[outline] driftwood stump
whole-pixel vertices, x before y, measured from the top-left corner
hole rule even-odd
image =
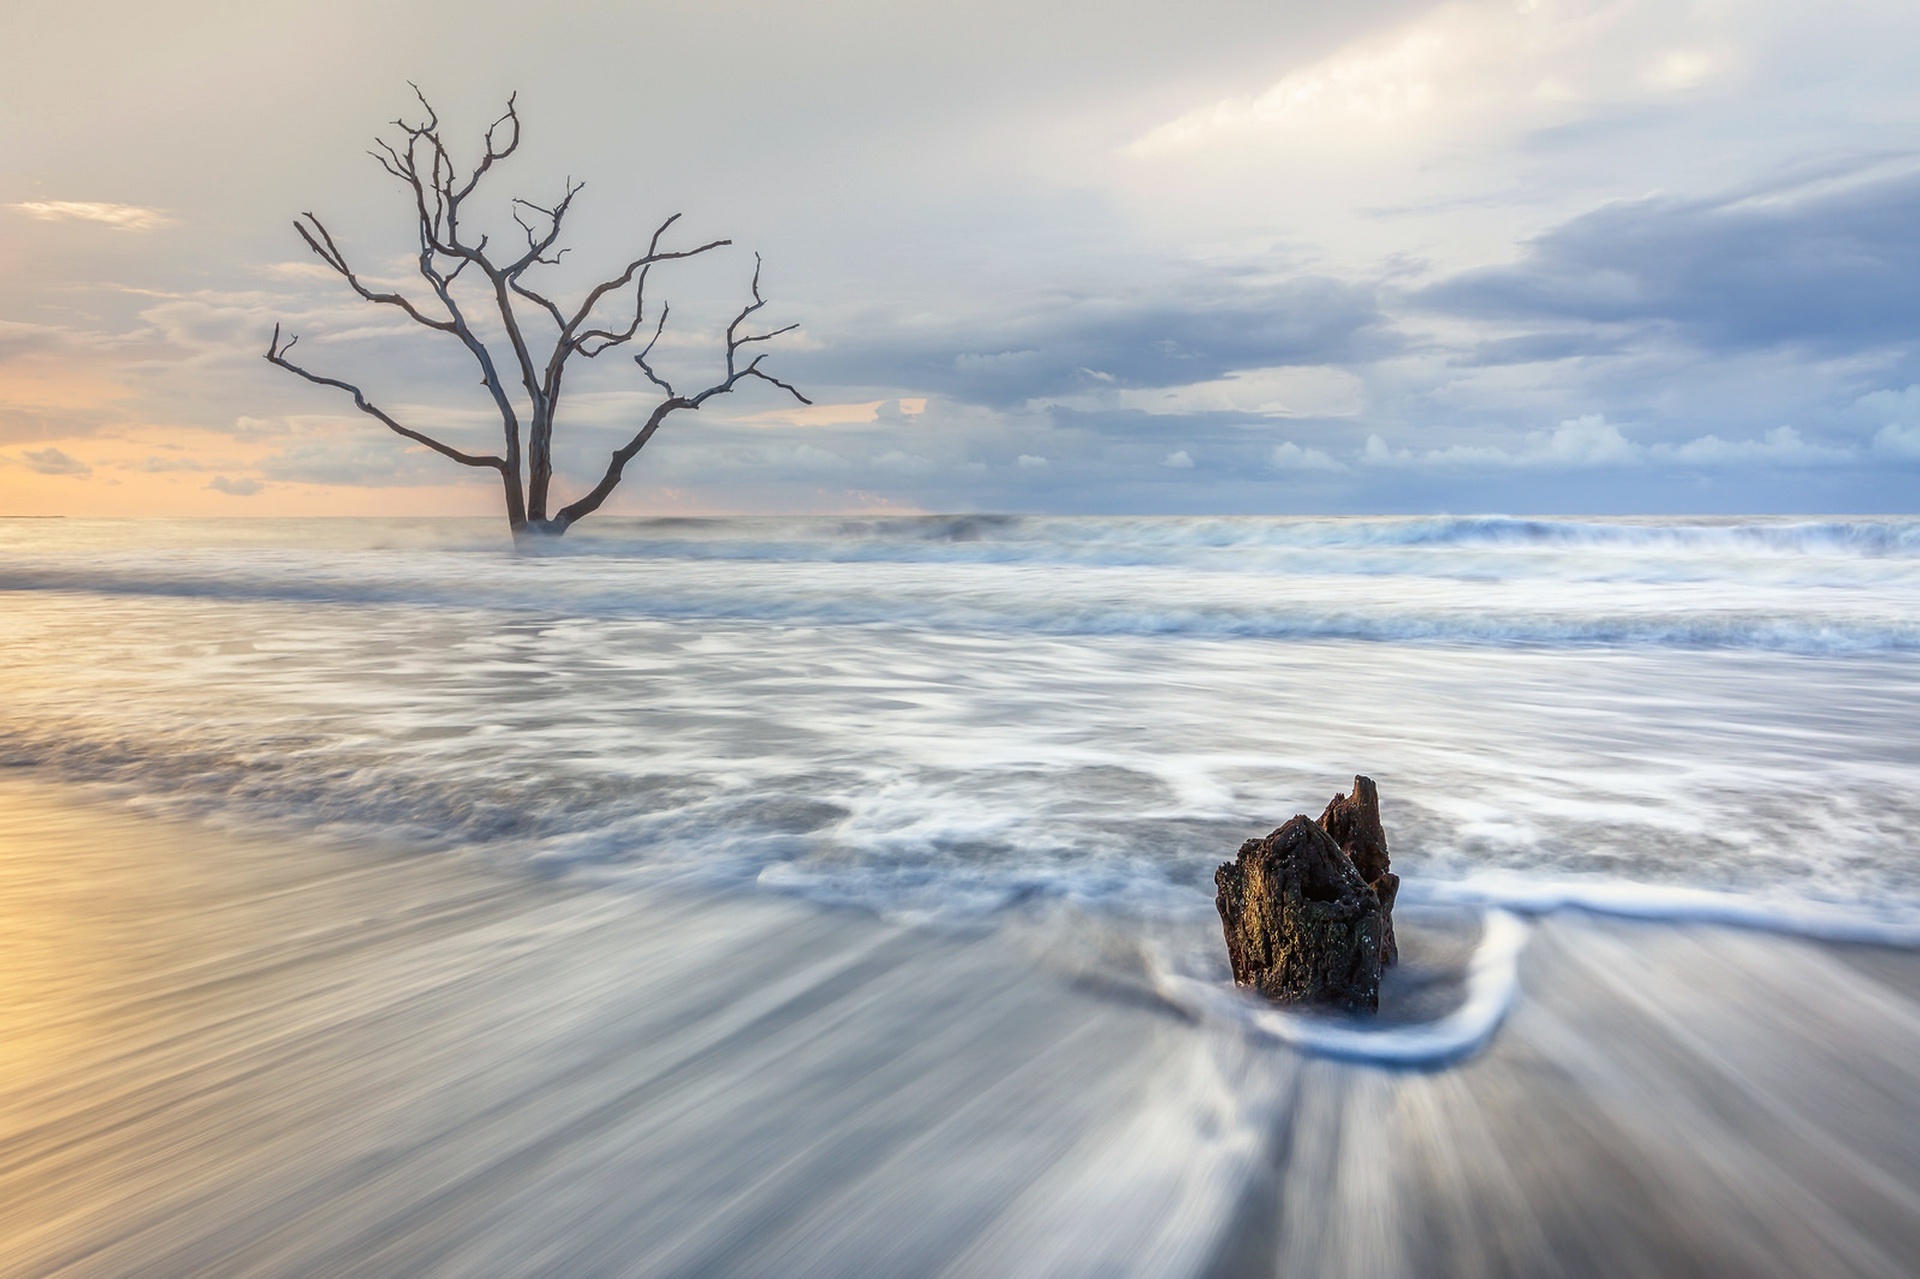
[[[1321,816],[1319,824],[1340,846],[1379,899],[1384,910],[1381,958],[1383,966],[1397,963],[1398,953],[1392,923],[1392,911],[1400,878],[1390,872],[1387,844],[1380,817],[1377,789],[1371,778],[1356,776],[1351,796],[1336,795]]]
[[[1298,814],[1265,838],[1245,842],[1234,862],[1222,864],[1216,872],[1216,900],[1236,984],[1252,987],[1276,1002],[1324,1004],[1377,1012],[1380,971],[1397,957],[1389,917],[1399,878],[1390,872],[1374,782],[1357,776],[1352,796],[1337,796],[1319,822]]]

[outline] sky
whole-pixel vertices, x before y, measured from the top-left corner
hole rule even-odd
[[[414,237],[410,204],[366,152],[425,91],[469,164],[487,125],[515,92],[525,140],[472,199],[476,222],[511,238],[513,197],[549,204],[569,178],[585,182],[568,221],[569,253],[538,282],[567,298],[618,272],[669,214],[676,245],[730,237],[734,246],[654,276],[649,297],[672,303],[662,367],[691,385],[708,379],[760,253],[769,321],[799,327],[771,345],[767,366],[815,402],[804,408],[761,383],[669,421],[606,509],[629,514],[830,512],[1799,514],[1920,512],[1920,7],[1909,0],[1502,0],[1492,3],[1075,0],[543,3],[14,0],[0,29],[0,515],[484,515],[499,511],[498,481],[422,450],[260,358],[276,322],[298,335],[308,368],[357,383],[394,417],[467,448],[494,448],[499,428],[472,367],[449,339],[357,298],[300,243],[291,220],[313,210],[368,279],[405,285]],[[655,403],[640,370],[617,356],[581,369],[556,430],[561,493],[578,494]]]

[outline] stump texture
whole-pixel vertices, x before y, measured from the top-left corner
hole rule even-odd
[[[1216,900],[1236,984],[1252,987],[1275,1002],[1320,1004],[1377,1012],[1381,969],[1398,958],[1391,927],[1391,909],[1400,880],[1390,872],[1375,783],[1357,776],[1352,795],[1335,797],[1318,823],[1300,813],[1265,838],[1246,841],[1235,860],[1216,870]]]
[[[1380,816],[1377,787],[1371,778],[1356,775],[1350,796],[1335,795],[1318,822],[1340,846],[1379,899],[1383,909],[1381,961],[1384,966],[1396,963],[1398,955],[1392,922],[1392,911],[1400,878],[1390,872],[1387,844]]]
[[[1379,899],[1335,841],[1312,819],[1301,813],[1263,839],[1246,841],[1235,862],[1222,864],[1216,873],[1217,901],[1236,983],[1254,988],[1277,1002],[1328,1004],[1359,1010],[1377,1011],[1383,914]]]

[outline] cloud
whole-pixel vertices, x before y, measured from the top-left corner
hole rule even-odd
[[[1235,371],[1222,378],[1165,388],[1123,390],[1109,396],[1119,407],[1136,409],[1153,415],[1189,415],[1205,412],[1228,412],[1267,417],[1326,416],[1353,416],[1365,406],[1365,387],[1361,379],[1349,370],[1327,366],[1296,366]]]
[[[731,420],[744,424],[761,425],[781,429],[815,426],[841,426],[867,424],[883,427],[896,427],[925,412],[927,403],[925,397],[887,399],[853,403],[816,402],[808,405],[782,404],[773,408],[737,413]],[[648,395],[643,398],[650,406],[655,397]]]
[[[123,231],[143,232],[174,224],[175,220],[160,210],[116,203],[68,201],[30,201],[10,204],[6,207],[42,221],[74,221],[99,223]]]
[[[1612,203],[1582,215],[1531,241],[1516,263],[1465,272],[1415,293],[1413,300],[1423,307],[1484,319],[1569,323],[1647,331],[1669,329],[1707,350],[1727,351],[1795,344],[1821,351],[1841,351],[1886,343],[1912,345],[1920,328],[1920,171],[1871,169],[1744,190],[1708,200],[1658,196]]]
[[[234,479],[222,475],[214,477],[206,486],[209,489],[234,497],[251,497],[261,492],[266,486],[256,479],[245,477]]]
[[[1589,415],[1563,422],[1551,434],[1531,436],[1524,456],[1532,463],[1568,466],[1607,466],[1632,461],[1637,457],[1636,447],[1624,437],[1618,428],[1599,415]]]
[[[931,475],[941,469],[941,463],[933,458],[899,449],[892,449],[874,456],[870,463],[875,469],[911,476]]]
[[[1509,5],[1506,23],[1489,23],[1484,15],[1455,6],[1444,8],[1396,32],[1355,43],[1322,60],[1292,72],[1261,93],[1224,98],[1151,129],[1131,144],[1129,151],[1142,157],[1228,142],[1250,135],[1290,137],[1300,140],[1337,137],[1345,144],[1407,128],[1408,123],[1460,106],[1465,93],[1482,99],[1497,78],[1495,60],[1520,35]]]
[[[54,351],[72,345],[75,336],[67,330],[53,325],[0,320],[0,360],[10,359],[25,355]]]
[[[1371,434],[1359,459],[1365,465],[1387,467],[1537,468],[1545,471],[1634,467],[1652,463],[1704,469],[1755,467],[1843,465],[1860,459],[1857,450],[1811,443],[1790,425],[1777,426],[1758,439],[1726,440],[1713,433],[1677,443],[1662,441],[1647,446],[1631,440],[1599,414],[1562,422],[1553,432],[1530,432],[1520,448],[1509,450],[1491,446],[1454,445],[1440,450],[1393,449],[1379,434]]]
[[[190,458],[164,458],[154,455],[150,455],[140,462],[129,461],[117,463],[119,469],[148,473],[194,472],[210,469],[206,463]]]
[[[1902,389],[1883,388],[1860,396],[1854,401],[1854,407],[1865,414],[1883,421],[1920,421],[1920,385],[1910,385]]]
[[[1457,444],[1442,449],[1414,450],[1406,448],[1392,449],[1380,434],[1370,434],[1359,460],[1370,466],[1409,467],[1536,467],[1567,468],[1617,465],[1637,462],[1644,452],[1624,437],[1617,427],[1595,414],[1562,422],[1553,432],[1530,432],[1520,449],[1508,450],[1497,447]]]
[[[1016,460],[1016,466],[1022,469],[1037,470],[1046,468],[1050,465],[1048,457],[1029,454],[1020,454]]]
[[[1854,402],[1855,418],[1880,424],[1868,443],[1868,448],[1875,457],[1899,462],[1920,461],[1920,385],[1909,385],[1902,390],[1884,389],[1861,396]]]
[[[40,474],[54,476],[69,476],[83,478],[91,475],[93,467],[55,447],[49,447],[44,449],[23,451],[20,458],[23,465]]]
[[[1268,463],[1273,469],[1281,471],[1317,471],[1338,472],[1348,468],[1320,449],[1302,447],[1293,441],[1287,441],[1273,447],[1269,454]]]
[[[412,486],[450,482],[459,474],[471,470],[383,432],[352,429],[293,440],[287,447],[260,460],[258,470],[268,481],[364,487]]]
[[[1371,157],[1436,157],[1466,141],[1483,151],[1531,132],[1582,121],[1602,114],[1678,105],[1727,80],[1737,67],[1738,21],[1715,6],[1676,6],[1645,0],[1457,0],[1428,6],[1409,20],[1362,35],[1317,60],[1296,67],[1261,91],[1217,99],[1146,130],[1125,151],[1139,162],[1211,153],[1247,159],[1257,155],[1364,169]]]
[[[1336,380],[1338,373],[1274,372],[1285,366],[1337,366],[1390,349],[1396,342],[1384,323],[1372,286],[1308,274],[1253,283],[1222,273],[1190,273],[1151,292],[1086,291],[1028,299],[1023,306],[990,316],[926,316],[846,328],[838,346],[794,359],[791,373],[811,385],[903,387],[973,404],[1010,408],[1043,400],[1073,404],[1093,392],[1193,386],[1220,381],[1217,397],[1250,394],[1276,412],[1287,411],[1283,395],[1313,395],[1311,379]]]
[[[1874,436],[1871,447],[1875,453],[1902,460],[1920,460],[1920,425],[1905,425],[1890,423],[1881,428]]]
[[[1172,469],[1193,469],[1195,464],[1188,452],[1183,449],[1168,454],[1160,464],[1164,467]]]
[[[1670,461],[1693,466],[1718,467],[1740,464],[1805,465],[1841,464],[1855,460],[1859,455],[1853,450],[1816,445],[1804,440],[1794,427],[1784,425],[1772,429],[1761,439],[1727,441],[1712,433],[1677,445],[1657,444],[1647,450],[1648,457],[1660,461]]]

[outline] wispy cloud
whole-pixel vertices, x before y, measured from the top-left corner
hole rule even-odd
[[[1285,441],[1271,448],[1268,461],[1271,467],[1278,471],[1321,471],[1332,472],[1343,471],[1347,468],[1323,450],[1302,446],[1292,441]]]
[[[120,469],[152,474],[202,471],[210,469],[206,463],[189,457],[164,458],[150,455],[142,461],[125,461],[115,464]]]
[[[1681,14],[1646,0],[1457,0],[1434,7],[1405,24],[1361,38],[1321,60],[1294,70],[1262,92],[1217,100],[1149,130],[1129,147],[1137,156],[1258,139],[1349,149],[1359,145],[1402,146],[1426,134],[1444,138],[1472,130],[1481,138],[1572,116],[1597,104],[1665,98],[1695,91],[1728,72],[1726,19],[1712,13]]]
[[[210,490],[237,497],[251,497],[261,492],[265,486],[257,480],[247,477],[235,479],[223,475],[214,477],[206,486]]]
[[[118,230],[142,232],[174,224],[176,220],[160,210],[118,203],[73,201],[31,201],[10,204],[6,207],[30,217],[45,221],[76,221],[101,223]]]
[[[36,450],[26,450],[20,455],[22,463],[31,470],[44,475],[86,477],[92,474],[92,466],[54,447]]]
[[[1165,388],[1127,389],[1108,394],[1118,407],[1138,409],[1152,415],[1189,415],[1214,411],[1271,417],[1341,417],[1357,415],[1366,407],[1363,380],[1346,369],[1327,366],[1298,366],[1234,371],[1226,377]]]
[[[1777,426],[1758,439],[1726,440],[1712,433],[1679,443],[1659,442],[1647,446],[1632,440],[1598,414],[1562,422],[1555,430],[1530,433],[1519,449],[1465,445],[1421,451],[1390,447],[1379,434],[1370,435],[1358,460],[1369,466],[1574,469],[1638,466],[1650,463],[1712,469],[1746,466],[1797,466],[1842,465],[1859,459],[1856,450],[1820,445],[1804,439],[1792,425]],[[1888,452],[1899,452],[1900,439],[1885,431]]]

